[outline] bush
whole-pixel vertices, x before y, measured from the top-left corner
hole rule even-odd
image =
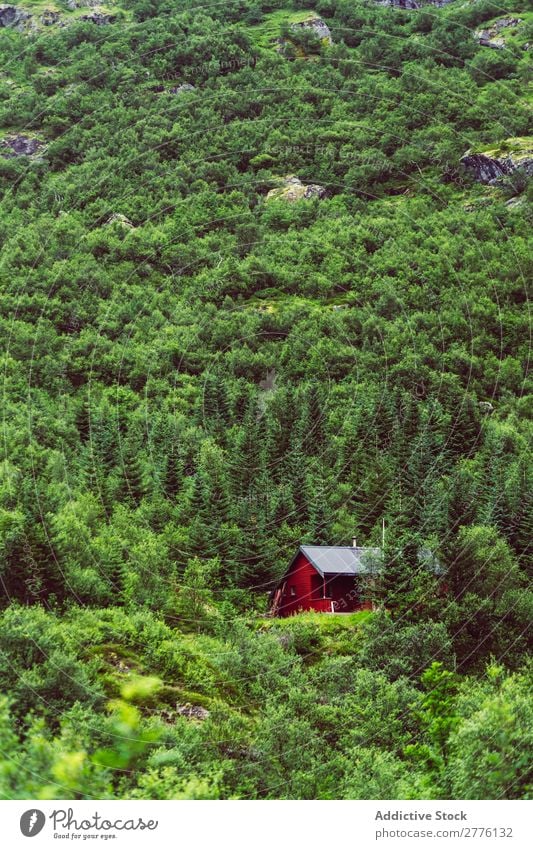
[[[413,771],[412,767],[392,754],[373,747],[357,747],[348,753],[344,761],[345,770],[341,785],[341,798],[358,800],[373,799],[379,800],[398,799],[431,798],[424,784],[422,776]],[[417,794],[417,786],[424,789]]]
[[[482,48],[467,64],[468,70],[472,77],[479,86],[485,85],[495,80],[503,79],[508,77],[516,71],[517,65],[517,60],[506,50],[493,50]]]
[[[370,669],[383,672],[392,681],[402,676],[418,678],[423,670],[435,660],[442,660],[447,666],[452,664],[452,648],[451,641],[444,624],[435,622],[410,625],[403,625],[401,621],[394,621],[386,612],[376,615],[363,626],[363,641],[359,659],[360,663]]]
[[[531,699],[530,676],[512,675],[491,687],[469,683],[458,705],[466,714],[462,723],[450,739],[450,758],[448,767],[453,797],[465,799],[533,799],[533,704]]]

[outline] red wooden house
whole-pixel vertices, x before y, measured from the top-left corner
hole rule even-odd
[[[287,571],[272,596],[270,614],[276,616],[288,616],[301,611],[309,610],[328,613],[351,612],[370,607],[369,603],[362,598],[361,589],[361,576],[371,576],[380,570],[382,551],[378,548],[365,548],[354,546],[324,546],[302,545],[298,550],[290,564]]]

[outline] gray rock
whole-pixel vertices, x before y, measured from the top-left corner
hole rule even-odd
[[[189,83],[185,83],[177,86],[171,89],[170,88],[170,93],[178,95],[188,91],[195,91],[195,86]]]
[[[3,148],[5,152],[2,155],[6,158],[10,158],[18,156],[30,156],[36,153],[42,147],[42,143],[39,139],[18,134],[5,137],[0,143],[0,148]]]
[[[484,46],[492,49],[496,49],[500,50],[505,48],[505,40],[502,38],[491,38],[482,34],[476,34],[480,46]]]
[[[326,196],[327,190],[323,186],[316,184],[310,184],[305,187],[304,198],[309,199],[315,198],[322,199]]]
[[[533,140],[525,139],[511,139],[503,144],[507,146],[495,151],[477,152],[468,151],[461,159],[462,164],[472,173],[478,181],[490,185],[494,185],[504,177],[511,174],[519,169],[529,176],[533,176]]]
[[[420,3],[415,0],[377,0],[377,4],[383,6],[391,6],[404,9],[419,9]]]
[[[326,197],[327,191],[325,187],[317,184],[303,184],[301,180],[295,175],[288,175],[281,179],[279,186],[269,191],[267,195],[267,200],[273,200],[278,199],[290,202],[305,199],[311,199],[315,198],[322,199]]]
[[[206,720],[210,715],[208,710],[200,706],[187,703],[184,705],[176,705],[176,711],[179,715],[198,720]]]
[[[135,229],[133,223],[124,215],[120,213],[113,213],[110,217],[105,223],[109,225],[116,223],[126,228],[131,229]]]
[[[313,31],[315,35],[323,41],[325,41],[329,44],[333,43],[330,29],[327,25],[324,20],[318,17],[310,18],[304,21],[291,24],[291,29],[295,31],[295,32],[301,29],[309,29]]]
[[[56,11],[47,9],[40,15],[40,19],[41,23],[45,26],[49,26],[54,25],[59,23],[61,19],[60,14]]]
[[[428,5],[434,6],[439,8],[444,6],[453,1],[451,0],[376,0],[378,5],[395,7],[398,8],[411,10],[415,9],[416,10]]]
[[[472,172],[478,181],[488,184],[493,184],[502,177],[512,172],[504,162],[481,154],[466,154],[461,159],[462,164],[471,172]]]
[[[514,209],[519,208],[525,206],[526,200],[525,196],[515,196],[507,200],[505,204],[507,208]]]
[[[98,26],[103,26],[111,24],[116,21],[116,15],[112,15],[106,14],[98,11],[94,11],[89,14],[81,16],[80,20],[92,23]]]
[[[83,8],[87,7],[89,8],[93,8],[98,6],[101,0],[66,0],[66,5],[68,9],[72,11],[78,8]]]
[[[0,4],[0,28],[11,28],[20,31],[24,30],[24,29],[32,17],[32,15],[16,6],[5,4]]]
[[[479,45],[494,49],[505,49],[505,40],[497,35],[504,29],[517,26],[522,22],[522,18],[504,17],[493,22],[489,27],[474,31],[474,37]]]

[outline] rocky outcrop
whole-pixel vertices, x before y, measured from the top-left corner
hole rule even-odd
[[[190,91],[194,91],[196,87],[189,83],[185,83],[170,89],[170,93],[177,95]]]
[[[288,175],[281,180],[281,185],[269,191],[266,197],[269,200],[283,200],[290,202],[301,200],[306,200],[315,198],[322,199],[326,197],[327,191],[325,187],[317,184],[304,184],[296,175]]]
[[[305,48],[299,42],[297,36],[305,32],[312,33],[320,41],[322,46],[328,46],[333,44],[333,41],[330,29],[324,20],[316,15],[312,15],[302,21],[296,22],[291,22],[283,37],[276,38],[274,42],[277,52],[288,58],[306,58]]]
[[[302,29],[311,31],[325,44],[332,44],[333,42],[330,29],[323,19],[319,17],[313,17],[305,20],[304,21],[291,24],[291,30],[297,32]]]
[[[45,26],[49,26],[59,24],[61,20],[60,14],[56,11],[46,9],[48,10],[44,10],[39,19],[41,23]]]
[[[32,15],[17,6],[4,4],[0,4],[0,28],[10,28],[20,31],[24,30],[32,17]]]
[[[472,173],[478,181],[488,184],[492,184],[502,177],[510,173],[505,164],[484,154],[467,153],[461,159],[462,164]]]
[[[81,8],[89,7],[90,8],[97,7],[102,0],[66,0],[66,7],[71,11]]]
[[[410,10],[415,9],[419,9],[424,6],[431,5],[439,8],[444,6],[453,1],[454,0],[376,0],[378,5],[387,6]]]
[[[509,17],[499,19],[486,28],[474,31],[474,36],[476,40],[480,45],[494,49],[503,49],[505,46],[505,40],[498,36],[501,31],[508,28],[513,28],[522,23],[522,19]]]
[[[377,4],[383,6],[393,6],[398,8],[407,9],[419,9],[419,2],[416,2],[416,0],[377,0]]]
[[[66,5],[67,10],[72,11],[82,8],[87,8],[92,10],[85,15],[75,18],[64,17],[60,12],[53,9],[45,9],[39,14],[33,14],[17,6],[9,4],[0,4],[0,28],[10,28],[22,32],[39,32],[43,27],[56,26],[64,27],[69,23],[80,20],[93,23],[100,26],[110,24],[116,20],[116,16],[103,11],[98,4],[101,0],[67,0]]]
[[[533,176],[533,139],[525,138],[507,139],[499,148],[489,151],[477,152],[470,150],[460,159],[462,163],[475,177],[478,181],[490,185],[494,185],[504,177],[518,170],[522,171],[528,176]]]
[[[113,213],[110,217],[105,223],[108,225],[117,224],[124,228],[129,229],[135,229],[133,223],[124,215],[120,213]]]
[[[512,210],[521,208],[525,206],[526,202],[526,198],[523,194],[522,196],[515,196],[506,201],[505,206]]]
[[[201,706],[188,703],[183,705],[176,705],[176,713],[187,718],[203,721],[209,717],[210,713],[209,711]]]
[[[38,152],[43,145],[43,142],[36,138],[18,134],[7,136],[0,141],[0,147],[3,158],[12,158],[18,156],[31,156]]]
[[[81,16],[80,20],[92,23],[98,26],[103,26],[111,24],[116,21],[116,15],[112,15],[96,10],[89,14]]]
[[[505,49],[505,41],[503,38],[495,37],[491,37],[488,30],[482,30],[480,31],[476,31],[474,35],[480,46],[488,47],[494,49]]]

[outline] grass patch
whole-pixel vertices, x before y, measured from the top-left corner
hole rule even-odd
[[[362,627],[373,615],[372,611],[366,610],[348,614],[324,614],[308,612],[285,618],[260,620],[257,624],[259,628],[277,636],[286,647],[300,655],[305,665],[310,666],[320,662],[325,656],[353,656],[361,642],[360,636]]]
[[[341,631],[351,630],[360,626],[372,617],[373,613],[369,610],[363,610],[352,613],[342,614],[327,614],[310,611],[283,618],[266,618],[257,620],[260,628],[264,630],[270,630],[289,631],[301,626],[302,623],[316,626],[320,631],[322,635],[333,635]]]
[[[518,160],[529,157],[533,154],[533,137],[513,137],[503,141],[496,147],[492,149],[482,149],[473,150],[472,153],[477,153],[495,159],[510,156]]]
[[[259,24],[250,27],[249,31],[256,44],[260,47],[265,48],[270,48],[276,39],[280,37],[280,32],[281,26],[285,23],[294,24],[318,17],[318,14],[310,10],[295,11],[288,9],[282,9],[271,13]]]

